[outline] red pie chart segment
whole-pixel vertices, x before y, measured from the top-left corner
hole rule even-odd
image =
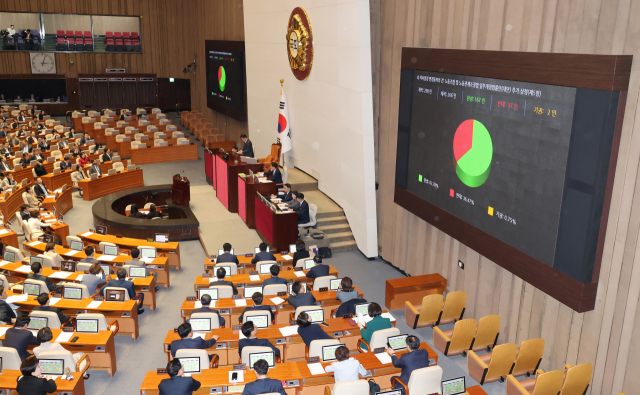
[[[472,147],[474,119],[469,119],[460,124],[455,133],[454,138],[453,144],[454,156],[455,162],[459,161]]]

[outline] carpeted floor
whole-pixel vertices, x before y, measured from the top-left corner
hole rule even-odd
[[[172,287],[168,290],[161,288],[157,295],[157,309],[154,313],[148,309],[140,318],[140,335],[136,343],[129,337],[117,336],[115,340],[118,370],[112,379],[105,371],[91,371],[91,377],[86,383],[87,395],[110,394],[139,394],[139,389],[146,372],[165,366],[166,360],[162,344],[168,330],[172,330],[182,322],[179,310],[185,297],[194,295],[193,281],[203,270],[204,251],[199,241],[181,242],[182,271],[170,271]],[[254,231],[248,229],[237,214],[228,213],[214,195],[214,191],[205,181],[202,147],[197,161],[164,163],[142,166],[144,170],[145,185],[167,184],[173,174],[184,173],[191,181],[191,207],[201,224],[203,236],[210,242],[220,246],[227,241],[233,244],[237,253],[251,252],[261,241]],[[386,279],[401,277],[401,273],[382,261],[368,261],[358,250],[334,254],[327,262],[337,268],[341,276],[350,276],[362,290],[367,300],[384,304],[384,283]],[[64,217],[70,226],[70,234],[76,234],[93,227],[91,215],[92,202],[85,202],[74,194],[74,208]],[[439,364],[444,368],[444,379],[466,375],[466,358],[459,356],[448,358],[441,355]],[[401,332],[415,334],[432,346],[432,329],[411,330],[404,322],[404,312],[399,310],[393,312]],[[505,394],[505,386],[502,382],[483,386],[486,392],[492,395]],[[467,387],[478,384],[467,375]],[[174,118],[174,123],[179,125],[179,120]]]

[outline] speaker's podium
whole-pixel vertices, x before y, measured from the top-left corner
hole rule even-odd
[[[190,201],[190,182],[187,177],[183,177],[178,174],[173,176],[172,195],[172,200],[173,204],[180,206],[188,206]]]

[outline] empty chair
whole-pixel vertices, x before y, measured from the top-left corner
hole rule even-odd
[[[172,135],[172,138],[184,138],[184,133],[182,132],[174,131]]]
[[[564,378],[564,372],[560,370],[553,370],[555,371],[541,372],[534,378],[526,379],[519,381],[512,375],[507,375],[506,386],[506,395],[544,395],[551,394],[555,395],[559,394],[563,384]]]
[[[479,356],[473,351],[468,352],[467,362],[469,375],[481,384],[502,380],[509,374],[514,365],[517,352],[517,345],[513,343],[500,344],[494,348],[492,353],[483,354]]]
[[[167,138],[166,134],[160,131],[156,131],[154,134],[154,139],[162,138],[161,139]]]
[[[456,291],[454,292],[449,292],[446,297],[440,319],[436,325],[442,325],[455,322],[462,319],[465,310],[466,304],[466,300],[467,294],[463,291]]]
[[[104,252],[104,247],[107,246],[116,246],[116,244],[108,242],[103,241],[99,243],[99,248],[98,246],[99,251]],[[129,206],[128,209],[130,209]]]
[[[478,321],[478,325],[477,332],[472,345],[472,350],[476,351],[480,351],[484,349],[490,350],[492,348],[497,344],[500,328],[500,315],[490,315],[482,318]]]
[[[573,366],[569,364],[565,364],[565,376],[563,385],[560,392],[560,395],[572,395],[574,394],[579,395],[586,394],[591,378],[593,370],[592,364],[588,363],[584,363],[579,365]]]
[[[105,131],[105,135],[118,135],[119,133],[119,131],[117,129],[113,128],[107,128]]]
[[[465,319],[457,322],[456,323],[453,330],[443,331],[438,327],[434,327],[433,334],[433,341],[436,348],[446,356],[456,355],[467,352],[470,348],[476,332],[477,327],[477,323],[475,319]]]
[[[123,166],[122,162],[115,162],[112,164],[112,168],[119,172],[124,170],[124,164]]]
[[[293,321],[297,320],[298,316],[301,312],[305,312],[311,310],[316,310],[320,309],[320,307],[315,305],[311,305],[307,306],[300,306],[296,308],[295,312],[291,314],[291,321]]]
[[[411,374],[408,383],[404,383],[397,377],[393,377],[390,384],[394,387],[396,383],[401,385],[404,390],[404,395],[418,395],[439,394],[441,389],[441,385],[443,370],[439,365],[414,370]]]
[[[59,150],[54,150],[51,152],[51,156],[52,156],[57,160],[62,160],[63,156],[62,152]]]
[[[116,135],[116,142],[126,142],[131,140],[131,138],[125,135],[121,135],[120,134]]]
[[[177,139],[177,145],[187,145],[189,144],[189,140],[186,138],[185,138],[182,137]]]
[[[37,257],[43,259],[43,262],[42,267],[47,267],[51,268],[55,266],[54,262],[52,258],[46,255],[42,254],[38,254]]]
[[[165,141],[162,139],[155,139],[154,142],[154,146],[161,146],[166,145],[166,141]]]
[[[90,31],[84,31],[84,47],[85,51],[93,51],[93,38]]]
[[[147,125],[147,132],[154,132],[158,131],[158,129],[156,125]]]
[[[538,368],[541,361],[544,350],[545,343],[544,339],[539,338],[535,339],[531,339],[521,342],[512,374],[515,377],[527,374],[533,374]]]
[[[202,312],[198,312],[200,313],[195,313],[191,314],[190,319],[207,318],[211,319],[211,328],[214,329],[218,329],[220,328],[219,319],[219,315],[215,313],[208,312],[204,313]]]
[[[20,356],[15,348],[7,347],[0,347],[0,358],[2,361],[2,366],[3,370],[20,370],[21,360]]]
[[[327,395],[330,393],[332,395],[369,395],[369,385],[368,381],[363,379],[364,380],[351,380],[336,382],[332,390],[327,386],[325,387],[324,394]]]
[[[91,297],[95,290],[90,291],[86,285],[70,282],[69,282],[64,285],[65,288],[71,288],[80,289],[81,291],[81,296],[84,300],[84,298],[89,298]]]
[[[22,251],[17,248],[10,246],[5,246],[5,251],[9,252],[13,252],[15,254],[15,258],[16,262],[23,261],[25,258],[24,253],[23,255]]]
[[[432,294],[424,297],[422,301],[422,305],[418,307],[414,307],[409,301],[405,301],[405,316],[407,325],[414,329],[433,326],[437,323],[442,311],[443,303],[443,295],[439,294]]]
[[[393,327],[394,328],[383,329],[375,331],[372,335],[369,344],[363,338],[359,338],[357,344],[357,348],[359,352],[364,353],[368,352],[370,350],[374,350],[381,347],[387,347],[387,339],[390,337],[400,335],[400,329]],[[362,345],[367,346],[363,349]]]
[[[336,278],[336,276],[332,275],[328,275],[330,276],[325,276],[319,277],[314,280],[313,286],[313,290],[316,291],[320,290],[320,288],[329,288],[331,280],[337,279]]]
[[[66,241],[67,245],[70,245],[71,243],[71,241],[75,241],[82,242],[82,239],[80,237],[71,235],[67,235],[69,236],[66,236]]]
[[[232,298],[233,296],[233,287],[229,285],[215,285],[215,282],[210,284],[213,284],[208,287],[211,289],[217,289],[219,299],[224,298]]]
[[[167,125],[166,130],[168,132],[173,132],[177,131],[177,127],[174,125]]]
[[[152,114],[157,114],[162,112],[161,109],[157,108],[152,108]]]

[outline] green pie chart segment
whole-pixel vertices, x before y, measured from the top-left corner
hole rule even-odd
[[[455,168],[458,178],[466,185],[470,187],[478,187],[484,184],[489,176],[493,152],[493,147],[491,137],[485,126],[477,120],[469,119],[461,124],[456,131],[454,138],[454,148]]]

